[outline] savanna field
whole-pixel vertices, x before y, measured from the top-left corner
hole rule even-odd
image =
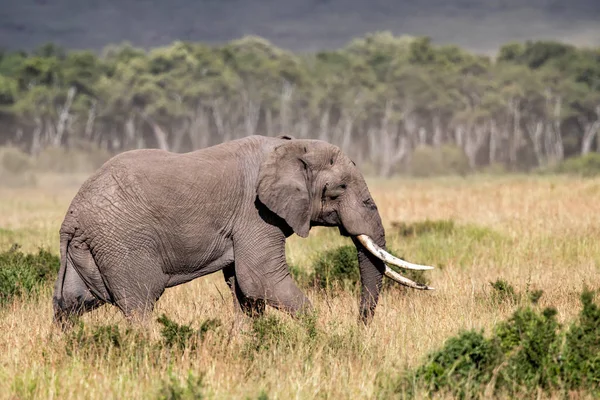
[[[582,313],[583,289],[600,290],[600,179],[559,176],[473,176],[462,178],[367,180],[387,231],[388,248],[408,261],[437,267],[418,276],[401,273],[430,284],[436,291],[422,292],[386,283],[371,326],[358,324],[358,290],[352,283],[353,271],[349,268],[339,282],[333,274],[323,279],[323,271],[335,270],[335,250],[352,242],[333,229],[313,229],[306,240],[293,235],[287,242],[287,261],[318,312],[296,321],[271,308],[260,319],[243,318],[236,328],[231,296],[220,272],[166,291],[147,326],[129,326],[115,307],[105,306],[84,316],[72,331],[64,334],[51,325],[53,270],[29,291],[16,289],[17,296],[4,296],[0,302],[0,399],[94,399],[213,398],[258,399],[446,398],[596,398],[600,381],[600,353],[598,295]],[[58,230],[66,210],[84,176],[39,175],[37,187],[0,188],[0,251],[5,263],[29,263],[16,253],[37,255],[40,248],[50,251],[39,264],[54,263],[58,254]],[[22,247],[7,254],[15,242]]]

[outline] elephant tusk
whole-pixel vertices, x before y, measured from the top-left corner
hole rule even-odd
[[[402,268],[416,270],[430,270],[435,267],[415,264],[407,262],[392,255],[380,247],[367,235],[362,234],[357,236],[357,238],[363,246],[369,250],[375,256],[385,262]],[[387,270],[386,273],[387,276]]]
[[[433,290],[435,289],[424,284],[417,283],[409,279],[402,276],[396,272],[386,265],[385,275],[389,278],[393,280],[398,283],[411,288],[422,290]]]

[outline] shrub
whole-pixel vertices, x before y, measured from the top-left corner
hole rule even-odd
[[[205,398],[204,391],[204,373],[197,376],[189,370],[186,380],[183,384],[178,378],[171,373],[169,373],[169,378],[164,381],[158,394],[157,398],[161,400],[199,400]]]
[[[590,177],[600,175],[600,153],[589,153],[585,155],[577,157],[572,157],[567,159],[550,169],[550,172],[565,174],[579,175],[585,177]]]
[[[14,245],[10,250],[0,253],[0,306],[6,304],[15,298],[23,296],[32,292],[41,285],[55,279],[60,265],[60,258],[41,248],[37,254],[25,254],[18,250],[18,245]]]
[[[419,236],[428,233],[437,233],[443,235],[447,235],[451,233],[455,230],[455,225],[453,220],[431,220],[427,219],[425,220],[412,223],[398,222],[392,222],[392,227],[394,228],[395,232],[404,237],[413,236]]]
[[[22,175],[32,169],[33,163],[30,157],[19,149],[14,147],[5,147],[0,149],[0,169],[4,170],[5,172],[17,175]]]
[[[312,267],[314,271],[311,275],[309,281],[313,286],[329,290],[339,289],[352,291],[357,290],[360,286],[360,272],[356,247],[352,245],[346,245],[324,252],[317,260]],[[402,270],[401,275],[418,282],[428,284],[429,282],[423,271],[409,270]],[[385,278],[383,285],[384,289],[394,284]],[[389,251],[392,255],[397,256],[393,251]]]
[[[153,351],[155,354],[154,360],[160,349],[156,344],[152,344],[145,336],[145,332],[138,332],[128,326],[124,331],[120,329],[118,325],[103,325],[90,327],[86,327],[82,321],[79,321],[77,326],[72,330],[68,334],[65,341],[65,348],[67,355],[72,356],[76,354],[84,356],[91,360],[98,359],[107,360],[112,358],[120,360],[127,359],[131,361],[139,366]]]
[[[565,339],[565,344],[562,356],[562,370],[563,380],[568,390],[575,390],[581,388],[592,388],[597,394],[600,390],[600,307],[593,302],[594,298],[594,293],[586,288],[581,295],[581,299],[583,308],[579,315],[578,320],[571,325]]]
[[[447,340],[443,348],[429,355],[426,362],[416,370],[415,375],[417,379],[422,380],[430,391],[435,392],[445,388],[459,398],[474,397],[480,390],[482,385],[490,381],[492,377],[494,368],[501,358],[501,352],[497,345],[484,337],[482,333],[474,331],[464,331]]]
[[[496,303],[508,303],[515,304],[519,301],[520,297],[516,292],[513,286],[503,279],[499,279],[495,281],[490,283],[493,289],[492,296],[492,300]]]
[[[498,324],[488,339],[482,333],[474,331],[464,331],[446,341],[442,348],[429,354],[422,365],[411,371],[406,372],[396,379],[389,380],[379,388],[383,392],[414,394],[415,390],[420,387],[431,393],[439,392],[444,393],[449,392],[459,398],[488,397],[507,393],[512,398],[526,395],[539,397],[541,392],[551,393],[562,392],[565,396],[572,391],[583,391],[595,396],[600,395],[600,307],[593,302],[593,293],[585,288],[581,295],[582,308],[577,321],[566,330],[556,319],[557,311],[551,307],[539,310],[529,305],[517,309],[510,318]],[[541,294],[538,290],[532,296],[536,303]],[[513,293],[502,283],[503,293]]]
[[[452,145],[444,145],[436,148],[426,145],[419,145],[412,153],[408,168],[411,175],[417,177],[428,177],[450,175],[464,175],[468,173],[470,169],[468,159],[462,149]]]
[[[3,186],[14,187],[35,186],[37,182],[35,175],[32,172],[33,166],[33,162],[29,156],[17,148],[13,147],[0,148],[0,181]]]
[[[283,345],[285,346],[286,338],[290,336],[292,333],[288,326],[284,323],[275,315],[265,315],[253,319],[250,332],[248,333],[249,339],[246,343],[245,354],[251,358],[253,357],[253,353],[271,349],[271,348]]]
[[[161,329],[161,333],[164,345],[169,348],[176,347],[183,351],[185,348],[195,349],[198,343],[202,341],[208,331],[215,329],[221,325],[221,321],[217,319],[209,319],[204,321],[197,332],[190,325],[181,325],[171,320],[164,313],[156,320],[163,326]]]
[[[557,373],[555,369],[558,361],[558,353],[560,344],[559,325],[556,319],[556,310],[552,308],[547,308],[539,312],[527,307],[518,310],[506,321],[497,326],[494,339],[498,344],[504,356],[504,365],[501,369],[496,387],[512,394],[524,392],[534,393],[538,388],[546,390],[550,389],[554,386]]]

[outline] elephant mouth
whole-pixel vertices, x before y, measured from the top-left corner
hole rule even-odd
[[[402,268],[416,270],[430,270],[435,267],[415,264],[405,261],[392,255],[382,248],[377,245],[369,236],[362,234],[357,236],[356,235],[357,240],[373,255],[386,263],[388,263]],[[434,288],[426,285],[415,282],[401,275],[393,270],[386,264],[385,267],[385,275],[396,282],[405,286],[420,290],[434,290]]]

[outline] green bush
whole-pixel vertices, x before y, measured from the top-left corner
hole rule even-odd
[[[418,236],[429,233],[434,233],[444,235],[448,235],[455,231],[455,225],[453,220],[433,220],[425,219],[427,220],[410,223],[400,222],[392,222],[392,226],[395,232],[403,237]]]
[[[167,380],[163,381],[162,386],[157,396],[157,399],[164,400],[200,400],[206,398],[204,391],[205,390],[204,383],[204,373],[197,376],[190,370],[184,383],[170,372]]]
[[[567,159],[550,169],[549,172],[564,174],[577,175],[585,177],[591,177],[600,175],[600,153],[589,153],[585,155],[577,157],[572,157]]]
[[[313,271],[308,280],[314,287],[330,290],[335,290],[339,289],[353,291],[360,289],[360,272],[356,247],[352,245],[346,245],[324,252],[316,261],[313,265]],[[417,282],[426,284],[430,283],[424,271],[408,270],[402,270],[401,274],[406,277]],[[384,279],[382,288],[385,289],[396,284],[387,279]],[[391,255],[398,256],[393,252],[388,250]]]
[[[146,332],[142,330],[135,330],[129,325],[124,331],[117,325],[86,326],[82,321],[79,321],[76,327],[68,332],[65,341],[65,350],[67,355],[72,356],[76,355],[85,357],[88,361],[92,363],[96,360],[127,360],[138,367],[150,359],[157,364],[161,364],[160,352],[161,348],[159,344],[151,342],[148,338]]]
[[[520,297],[515,290],[513,286],[503,279],[499,279],[489,283],[493,289],[492,295],[492,299],[494,303],[506,303],[517,304],[520,299]]]
[[[5,147],[0,149],[0,169],[5,171],[5,172],[17,175],[22,175],[32,170],[33,163],[30,157],[19,149],[14,147]]]
[[[594,303],[594,293],[586,289],[581,296],[581,300],[583,304],[583,308],[579,315],[578,320],[571,325],[566,335],[564,348],[562,354],[562,374],[564,383],[567,389],[574,390],[581,388],[593,388],[599,395],[600,389],[600,307]]]
[[[13,187],[35,186],[37,182],[36,178],[33,172],[33,161],[28,155],[17,148],[13,147],[4,147],[0,149],[0,182],[2,186]]]
[[[419,177],[427,177],[453,175],[466,175],[470,170],[468,159],[462,149],[452,145],[443,145],[437,148],[427,145],[419,145],[413,152],[408,167],[409,172],[412,176]]]
[[[285,321],[280,316],[272,314],[265,314],[252,319],[250,330],[243,332],[247,339],[246,339],[242,353],[248,359],[253,360],[256,354],[261,352],[288,351],[295,349],[302,345],[313,346],[318,343],[320,339],[324,339],[324,333],[317,327],[318,316],[316,312],[311,312],[299,315],[297,319]]]
[[[458,398],[474,397],[481,390],[481,386],[489,382],[493,375],[493,371],[501,358],[501,353],[496,343],[485,338],[482,333],[474,331],[464,331],[447,340],[443,348],[429,355],[426,363],[418,368],[415,373],[415,377],[425,383],[428,390],[432,392],[443,390],[449,391]]]
[[[198,331],[194,330],[190,325],[181,325],[171,320],[164,313],[156,320],[163,326],[161,329],[161,333],[164,345],[169,348],[176,347],[183,351],[185,348],[195,349],[198,343],[202,341],[208,331],[215,329],[221,325],[221,321],[217,319],[209,319],[204,321],[201,325]]]
[[[25,254],[18,250],[18,246],[14,245],[10,250],[0,253],[0,306],[4,305],[16,298],[31,293],[41,285],[50,281],[56,278],[60,264],[60,258],[44,249],[40,249],[37,254]]]
[[[556,319],[557,311],[551,307],[540,310],[530,304],[516,310],[511,317],[497,325],[488,339],[478,331],[464,331],[446,341],[442,348],[429,354],[421,366],[401,374],[398,378],[385,380],[386,376],[380,377],[380,391],[386,395],[400,393],[412,395],[419,389],[431,393],[449,393],[458,398],[468,398],[507,395],[511,397],[535,396],[539,397],[540,393],[561,393],[565,396],[574,390],[600,396],[600,308],[593,300],[593,293],[585,288],[581,295],[582,308],[576,321],[566,329]],[[538,290],[532,295],[534,304],[540,298]],[[513,293],[502,283],[502,292]]]

